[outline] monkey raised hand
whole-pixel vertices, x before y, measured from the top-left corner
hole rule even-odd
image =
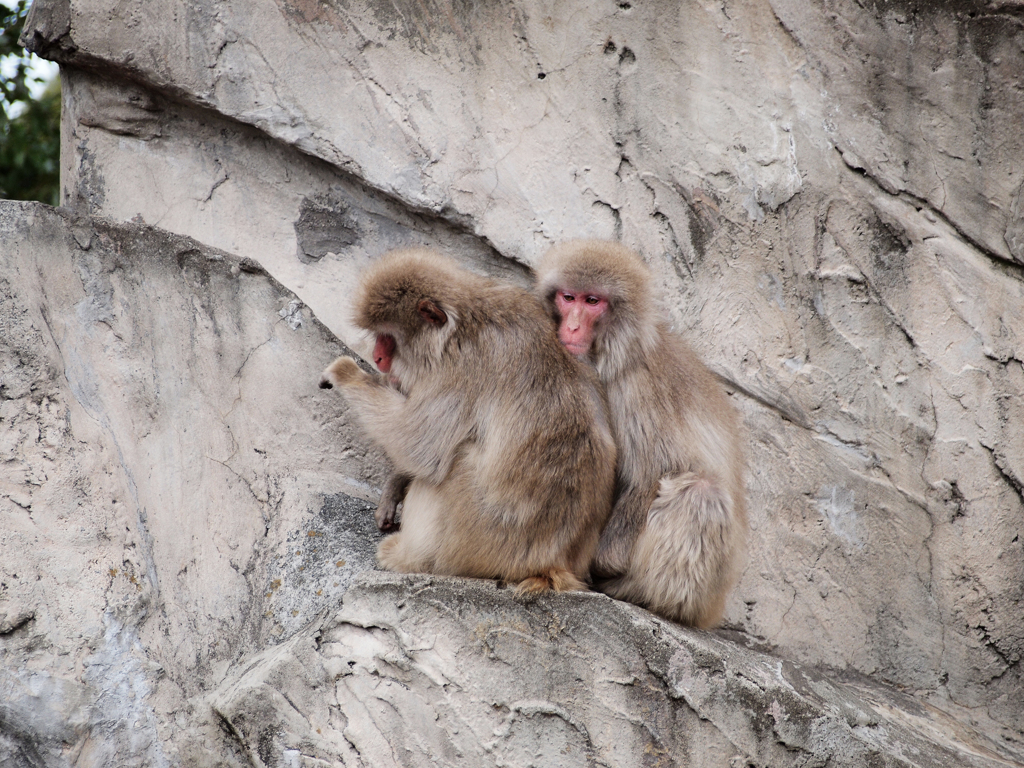
[[[342,356],[335,359],[325,370],[321,376],[319,387],[323,389],[330,389],[334,387],[340,387],[355,382],[361,377],[367,379],[371,378],[361,370],[352,358],[346,356]]]

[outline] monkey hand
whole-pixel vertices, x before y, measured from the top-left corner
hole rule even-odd
[[[351,357],[342,356],[333,361],[324,371],[320,380],[319,387],[323,389],[330,389],[336,386],[340,387],[355,382],[363,373]]]
[[[621,539],[608,539],[602,537],[597,551],[591,564],[591,575],[598,581],[620,576],[628,571],[630,556],[629,546]]]
[[[382,498],[375,512],[375,520],[379,530],[386,533],[398,531],[400,527],[397,514],[399,500],[392,496]]]

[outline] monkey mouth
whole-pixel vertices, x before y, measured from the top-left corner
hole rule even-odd
[[[378,334],[373,352],[374,363],[382,373],[389,373],[396,348],[396,342],[394,337],[389,334]]]
[[[569,342],[565,342],[564,346],[573,356],[578,357],[585,356],[589,350],[589,345]]]

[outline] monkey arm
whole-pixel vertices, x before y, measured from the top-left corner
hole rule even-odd
[[[469,404],[461,393],[450,393],[434,396],[419,390],[408,398],[402,397],[399,406],[383,415],[370,434],[386,449],[398,471],[438,484],[447,476],[463,444],[471,437],[474,425]]]
[[[360,370],[353,363],[339,374],[336,370],[331,380],[336,381],[367,435],[385,450],[399,473],[438,484],[447,476],[460,446],[470,435],[472,426],[470,409],[464,397],[454,392],[432,397],[423,387],[408,397],[392,387]]]
[[[600,537],[598,549],[591,567],[593,576],[597,579],[606,579],[621,575],[627,571],[633,546],[646,524],[648,512],[657,493],[657,482],[641,485],[637,484],[625,486],[620,492],[608,521]]]

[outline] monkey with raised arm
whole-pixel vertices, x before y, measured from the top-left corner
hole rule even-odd
[[[492,578],[517,583],[520,591],[582,589],[614,494],[615,450],[601,391],[594,372],[571,357],[561,346],[541,302],[528,292],[463,271],[448,259],[428,250],[409,250],[386,255],[364,273],[355,305],[355,324],[377,335],[373,358],[387,380],[362,372],[350,357],[337,358],[323,373],[321,388],[337,387],[352,407],[365,433],[386,451],[396,470],[387,490],[398,500],[406,483],[400,531],[387,537],[378,548],[378,562],[388,570]]]
[[[592,569],[595,585],[610,596],[639,604],[684,624],[705,628],[720,622],[727,594],[737,578],[747,533],[743,455],[738,418],[713,374],[655,310],[649,270],[638,255],[616,243],[584,239],[554,246],[537,266],[537,289],[557,324],[561,342],[575,357],[593,364],[605,388],[618,453],[617,500],[601,538]]]

